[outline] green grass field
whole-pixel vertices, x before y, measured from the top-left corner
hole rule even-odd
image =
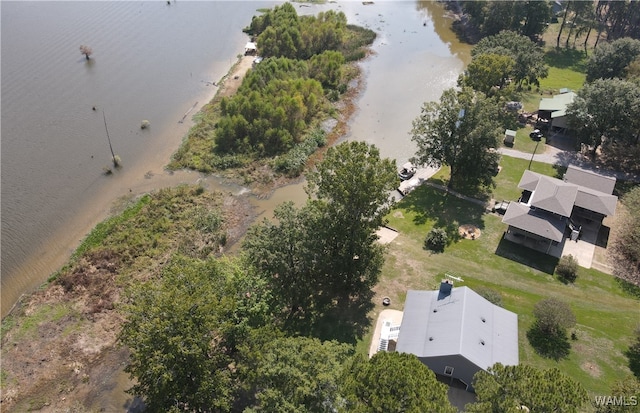
[[[506,226],[498,215],[488,213],[480,206],[425,185],[405,197],[388,216],[389,226],[399,231],[399,236],[389,246],[381,279],[376,289],[376,311],[382,310],[381,297],[388,296],[392,301],[391,308],[402,310],[407,289],[435,289],[446,273],[461,277],[465,281],[459,284],[472,288],[487,287],[501,293],[504,307],[518,314],[520,361],[541,368],[557,367],[584,385],[591,395],[607,393],[614,382],[630,374],[624,353],[631,341],[633,330],[638,323],[639,298],[628,293],[614,277],[594,270],[580,268],[576,282],[572,284],[564,284],[553,275],[557,259],[516,245],[502,239]],[[577,326],[570,331],[576,334],[577,340],[571,342],[570,356],[557,362],[539,356],[529,344],[526,334],[534,320],[532,310],[536,302],[549,296],[568,302],[577,318]],[[423,249],[424,237],[433,226],[455,228],[462,224],[475,224],[482,232],[477,240],[462,239],[449,245],[442,254],[435,254]],[[520,192],[516,187],[522,173],[529,164],[526,160],[504,157],[493,198],[514,200]],[[552,165],[533,163],[532,170],[555,177],[556,172]],[[359,344],[359,350],[368,349],[370,334]],[[443,181],[443,176],[435,176],[435,181]]]

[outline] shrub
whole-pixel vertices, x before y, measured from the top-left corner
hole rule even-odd
[[[448,237],[445,229],[441,228],[432,228],[426,237],[424,247],[429,250],[436,252],[443,252],[445,247],[448,243]]]
[[[577,277],[578,263],[576,259],[571,255],[565,255],[560,258],[558,265],[556,268],[556,273],[560,278],[562,280],[568,282],[574,282]]]
[[[576,323],[576,319],[568,304],[553,298],[549,298],[540,301],[535,304],[533,312],[536,320],[526,334],[530,344],[539,355],[556,360],[560,360],[569,356],[571,345],[567,336],[566,329],[573,327]]]
[[[298,177],[302,172],[310,155],[311,155],[320,147],[326,146],[326,139],[325,132],[321,129],[317,128],[310,133],[303,141],[297,144],[287,153],[276,158],[274,164],[276,172],[277,171],[291,177]]]

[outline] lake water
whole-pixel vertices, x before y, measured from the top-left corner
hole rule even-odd
[[[180,182],[196,182],[198,174],[167,174],[162,169],[189,129],[191,116],[215,94],[215,88],[205,83],[219,80],[242,53],[247,37],[242,31],[260,7],[270,7],[277,2],[253,1],[172,2],[169,6],[165,1],[129,2],[3,2],[1,6],[2,138],[1,162],[2,242],[2,316],[6,314],[20,294],[37,286],[62,265],[90,228],[106,216],[114,200],[127,193]],[[103,110],[106,117],[113,150],[122,159],[123,167],[110,176],[104,176],[103,168],[110,165],[111,156],[103,119]],[[83,43],[94,50],[88,62],[78,49]],[[184,123],[177,123],[195,103],[195,108]],[[151,128],[140,130],[141,120],[150,120]]]
[[[141,2],[1,2],[2,142],[1,153],[2,251],[2,317],[20,296],[39,285],[67,260],[68,256],[92,227],[109,214],[117,198],[183,182],[193,183],[204,180],[207,186],[238,193],[244,188],[225,186],[215,178],[188,172],[169,173],[163,169],[191,125],[190,117],[215,94],[216,89],[205,82],[220,80],[242,51],[247,38],[241,31],[259,8],[271,7],[281,2],[247,1],[184,2],[178,1]],[[385,1],[363,6],[362,1],[343,1],[321,5],[295,4],[301,14],[313,14],[330,8],[344,11],[351,23],[371,28],[378,33],[371,56],[360,63],[366,81],[346,140],[364,140],[379,146],[382,156],[393,158],[401,165],[416,151],[410,139],[411,122],[419,115],[422,102],[438,99],[443,90],[453,86],[469,57],[469,47],[457,43],[441,5],[430,1]],[[121,412],[131,399],[124,391],[130,384],[124,371],[108,380],[112,390],[92,400],[92,408]],[[280,188],[269,199],[254,201],[267,217],[279,203],[292,199],[300,204],[305,198],[302,184]],[[102,168],[109,165],[111,157],[101,111],[105,111],[114,152],[122,158],[123,168],[105,177]],[[87,62],[78,50],[82,43],[94,48],[91,62]],[[151,122],[151,128],[141,131],[140,124],[145,118]],[[196,104],[184,123],[177,122]]]
[[[141,2],[1,2],[2,77],[1,217],[2,231],[2,317],[6,314],[21,294],[35,288],[62,265],[91,227],[108,215],[115,200],[121,197],[183,182],[192,183],[205,179],[207,186],[240,192],[242,188],[226,187],[214,178],[188,172],[168,173],[162,169],[190,127],[190,117],[216,93],[207,82],[220,80],[242,51],[247,37],[241,30],[258,10],[281,2],[218,1],[204,2],[163,1]],[[372,56],[361,63],[367,81],[346,139],[361,140],[376,144],[384,157],[395,158],[400,165],[416,152],[409,135],[412,120],[418,115],[423,102],[438,99],[443,89],[453,86],[468,57],[468,48],[459,44],[451,33],[441,5],[431,2],[387,1],[366,5],[353,0],[322,5],[295,4],[301,14],[313,14],[330,8],[346,12],[349,22],[374,29],[378,34]],[[259,209],[269,212],[282,201],[291,199],[301,202],[305,197],[301,184],[279,189],[269,200],[257,201]],[[103,168],[110,165],[111,156],[102,114],[104,110],[114,152],[122,158],[123,167],[110,176],[103,175]],[[91,46],[94,52],[89,62],[79,52],[80,44]],[[144,119],[151,121],[150,129],[139,129]],[[196,104],[184,123],[177,122]]]

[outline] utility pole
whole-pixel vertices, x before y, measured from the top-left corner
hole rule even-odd
[[[538,140],[535,147],[530,160],[529,164],[528,169],[531,170],[531,165],[536,152],[538,146],[540,142],[540,140]]]
[[[110,139],[107,126],[106,117],[103,109],[103,118],[107,137],[111,153],[112,153],[112,159],[114,166],[118,167],[119,166],[119,162],[114,153]]]

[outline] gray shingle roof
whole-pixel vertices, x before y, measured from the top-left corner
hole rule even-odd
[[[502,222],[512,226],[554,241],[561,242],[563,237],[566,226],[566,218],[550,215],[542,211],[530,208],[528,205],[516,202],[511,202],[508,207],[503,217]]]
[[[518,186],[533,193],[530,202],[532,206],[565,216],[570,216],[574,205],[609,216],[614,215],[616,209],[617,197],[611,194],[616,182],[615,178],[605,176],[570,165],[567,170],[564,181],[527,170],[525,170]]]
[[[615,214],[617,203],[617,197],[613,195],[608,195],[592,189],[583,187],[579,187],[575,202],[575,205],[584,208],[588,210],[597,212],[606,216],[612,216]]]
[[[532,206],[567,217],[571,216],[572,211],[578,190],[577,186],[572,184],[568,184],[560,180],[545,176],[540,176],[536,188],[533,192],[530,202]]]
[[[396,351],[414,354],[419,357],[434,357],[452,355],[461,355],[484,370],[497,362],[507,365],[518,365],[518,334],[517,315],[509,311],[494,305],[467,287],[452,288],[451,294],[438,301],[439,291],[422,291],[410,290],[407,294],[402,323],[396,347]]]
[[[580,168],[574,165],[569,165],[564,176],[565,181],[603,193],[608,195],[612,195],[616,182],[616,178],[606,176]]]
[[[529,170],[525,170],[519,183],[518,187],[532,192],[536,189],[539,179],[542,175]]]

